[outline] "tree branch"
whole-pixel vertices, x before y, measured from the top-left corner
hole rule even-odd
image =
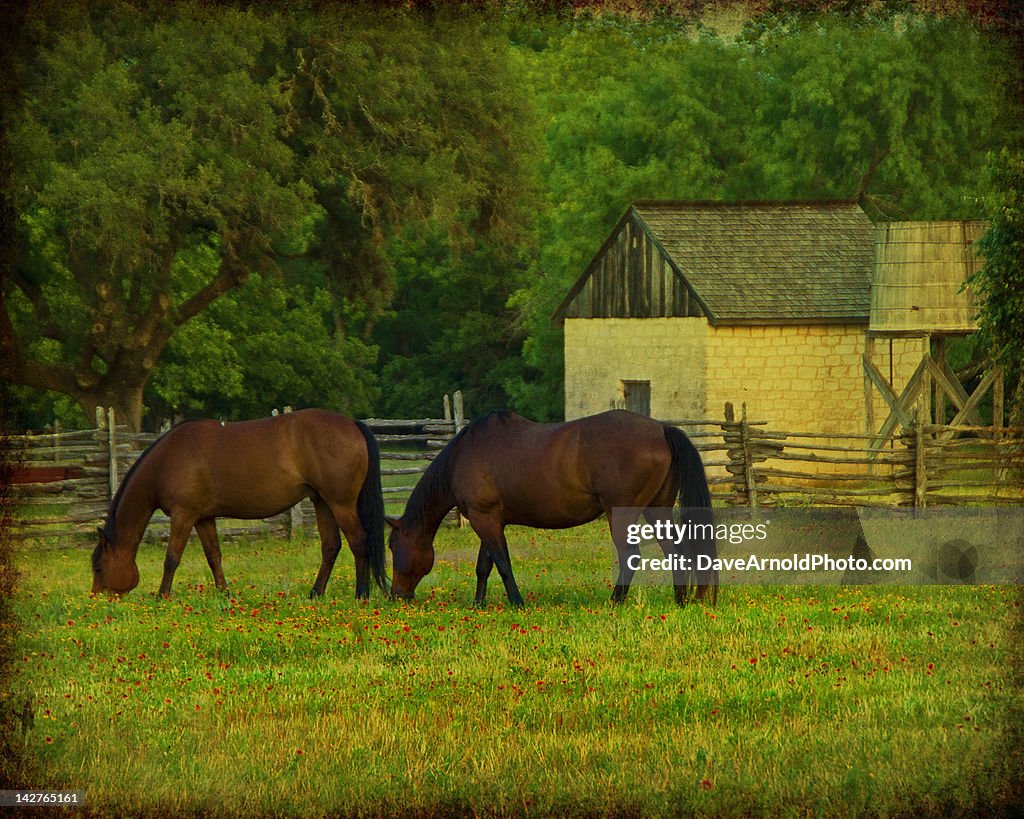
[[[867,194],[867,189],[882,162],[891,154],[891,148],[887,146],[878,152],[869,165],[868,169],[862,177],[855,196],[856,201],[861,202]]]
[[[34,388],[59,392],[73,396],[80,391],[70,368],[57,364],[45,364],[26,357],[19,344],[10,316],[2,288],[0,288],[0,376],[13,383]]]
[[[39,286],[23,275],[16,267],[12,266],[10,270],[10,278],[13,283],[23,294],[32,306],[39,328],[40,335],[62,342],[68,341],[68,334],[65,327],[55,321]]]
[[[177,242],[168,242],[162,254],[159,271],[154,284],[153,292],[146,310],[133,335],[133,345],[139,349],[148,348],[157,336],[159,328],[166,323],[170,314],[172,303],[170,295],[172,266],[177,252]]]
[[[248,272],[242,265],[234,251],[233,247],[229,244],[219,267],[217,276],[204,287],[181,304],[175,312],[174,325],[178,328],[199,314],[214,301],[219,297],[230,290],[245,283],[248,278]]]

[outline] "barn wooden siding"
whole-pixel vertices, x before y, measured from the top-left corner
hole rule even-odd
[[[698,302],[664,251],[648,232],[632,210],[623,218],[588,267],[585,274],[570,293],[562,318],[621,318],[688,317],[705,315]]]

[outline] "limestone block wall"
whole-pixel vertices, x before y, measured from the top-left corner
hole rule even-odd
[[[866,429],[866,410],[862,356],[866,347],[865,327],[861,324],[833,325],[723,326],[710,328],[707,346],[708,388],[708,411],[720,417],[725,401],[732,401],[738,411],[742,402],[746,402],[748,418],[769,421],[769,426],[776,429],[828,433],[864,433]],[[894,376],[899,392],[920,360],[921,341],[912,339],[895,339],[893,347]],[[888,373],[889,345],[878,342],[875,347],[874,362],[884,373]],[[875,413],[879,425],[889,412],[878,392],[874,394]]]
[[[867,345],[865,325],[835,325],[724,326],[709,329],[706,361],[708,369],[707,411],[710,416],[721,417],[726,400],[733,402],[738,417],[742,403],[746,402],[748,419],[768,422],[768,430],[859,436],[867,432],[867,414],[862,357]],[[921,359],[921,340],[895,339],[892,349],[895,390],[899,393]],[[867,471],[864,465],[768,459],[761,466],[821,475]],[[874,432],[880,427],[890,411],[879,393],[873,390]],[[889,341],[884,345],[876,343],[873,358],[875,365],[887,375],[889,371]],[[827,440],[828,445],[861,449],[867,445],[863,439],[838,437]],[[813,439],[796,439],[790,453],[814,457]],[[837,452],[821,450],[818,454],[827,458],[837,456]],[[801,479],[778,479],[778,483],[802,483]]]
[[[767,421],[776,430],[863,434],[867,428],[862,356],[866,348],[865,325],[796,325],[710,326],[704,318],[637,318],[565,319],[565,418],[570,419],[623,406],[623,381],[650,381],[652,417],[667,419],[696,418],[721,419],[726,401],[732,402],[739,414],[741,404],[746,401],[748,418]],[[920,361],[923,349],[922,339],[876,340],[873,357],[876,367],[888,377],[891,365],[898,394]],[[876,390],[872,395],[877,429],[890,411]]]
[[[624,406],[623,381],[649,381],[651,386],[651,417],[666,419],[703,418],[706,414],[707,369],[705,365],[705,350],[709,327],[704,317],[639,319],[619,318],[587,319],[566,319],[564,327],[565,373],[565,416],[566,420]],[[714,417],[721,417],[720,407]]]

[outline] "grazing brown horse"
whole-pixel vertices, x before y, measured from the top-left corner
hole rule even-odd
[[[417,584],[434,566],[434,536],[444,516],[455,506],[466,516],[481,542],[477,566],[476,603],[484,604],[487,581],[493,566],[497,567],[512,606],[524,602],[513,575],[504,529],[509,523],[551,529],[574,527],[606,514],[614,535],[631,521],[613,519],[613,508],[672,507],[678,496],[694,523],[711,522],[710,495],[700,455],[682,431],[644,416],[617,410],[558,424],[537,424],[505,410],[481,417],[462,430],[433,461],[414,490],[400,519],[387,518],[392,528],[389,544],[394,556],[392,595],[412,599]],[[717,599],[717,570],[674,571],[675,600],[684,606],[691,579],[696,587],[698,599]],[[624,601],[634,572],[626,559],[637,550],[615,535],[620,571],[611,600]],[[693,568],[697,554],[717,556],[714,537],[686,543]],[[673,544],[661,543],[667,555],[676,550]]]
[[[188,421],[170,430],[140,455],[120,484],[92,557],[93,591],[130,592],[139,582],[136,554],[148,522],[158,507],[170,516],[170,534],[159,593],[169,595],[175,572],[193,526],[198,534],[218,588],[226,588],[215,524],[216,517],[259,519],[280,513],[307,497],[312,498],[322,547],[322,562],[310,596],[322,596],[341,546],[340,532],[344,532],[356,562],[356,597],[369,597],[369,572],[383,590],[387,590],[384,550],[384,512],[377,442],[365,424],[327,411],[310,409],[259,420],[227,424],[210,420]]]

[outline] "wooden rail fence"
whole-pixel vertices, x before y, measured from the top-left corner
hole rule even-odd
[[[14,457],[13,485],[6,501],[12,506],[11,538],[66,537],[92,533],[105,519],[109,505],[120,481],[140,452],[160,437],[153,433],[132,434],[108,412],[97,412],[97,427],[91,430],[10,436],[8,446]],[[445,417],[414,419],[364,419],[376,436],[381,452],[381,470],[385,503],[388,513],[400,514],[413,487],[432,459],[465,424],[462,395],[457,391],[451,399],[444,397]],[[218,521],[221,536],[264,533],[295,535],[315,531],[315,513],[308,499],[289,511],[264,521]],[[147,537],[163,537],[167,530],[167,517],[157,511],[147,531]]]
[[[938,425],[910,420],[909,428],[883,436],[847,433],[832,434],[769,429],[767,422],[736,418],[727,404],[725,421],[669,421],[685,430],[702,454],[715,502],[752,507],[791,505],[907,507],[996,505],[1024,505],[1024,428]]]
[[[913,422],[907,430],[885,436],[772,430],[765,421],[749,421],[744,412],[737,421],[728,405],[724,420],[689,419],[665,421],[686,431],[703,458],[715,503],[755,508],[788,505],[915,507],[957,505],[1024,504],[1024,428],[956,427]],[[140,451],[157,437],[151,434],[132,435],[106,417],[92,430],[12,437],[8,445],[21,454],[8,502],[13,504],[13,537],[66,536],[90,532],[103,521],[116,486]],[[446,401],[446,418],[400,419],[366,419],[380,443],[385,500],[389,513],[400,513],[413,486],[431,460],[466,422],[458,393],[453,402]],[[225,521],[218,526],[224,535],[254,532],[296,533],[312,532],[315,518],[308,500],[293,510],[263,522]],[[151,535],[161,537],[167,520],[154,516]],[[47,483],[21,483],[19,477],[44,474]]]

